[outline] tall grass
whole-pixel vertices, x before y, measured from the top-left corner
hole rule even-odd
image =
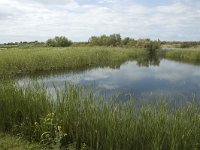
[[[58,149],[60,146],[73,147],[77,149],[94,149],[101,150],[114,149],[119,150],[123,149],[150,150],[160,149],[165,150],[179,150],[198,149],[200,145],[200,110],[198,104],[189,104],[184,107],[173,110],[169,109],[167,104],[145,105],[138,109],[134,109],[134,102],[130,100],[129,102],[121,103],[103,102],[100,97],[99,100],[94,100],[93,94],[89,94],[88,96],[82,96],[81,89],[80,87],[73,85],[67,87],[62,91],[57,90],[57,99],[53,101],[51,97],[47,96],[47,91],[45,87],[39,88],[39,86],[22,88],[9,83],[0,86],[0,132],[9,132],[19,134],[31,141],[37,141],[43,146],[53,148],[56,144]]]
[[[133,59],[145,52],[140,49],[134,49],[130,48],[128,49],[124,48],[94,47],[80,47],[58,48],[34,47],[31,48],[14,48],[6,50],[0,50],[0,74],[16,74],[42,72],[60,70],[64,69],[69,70],[73,69],[74,70],[85,67],[98,66],[109,66],[113,67],[117,64],[119,64],[130,59]]]
[[[180,61],[192,63],[198,63],[199,65],[200,61],[200,51],[198,50],[169,50],[171,51],[167,51],[166,50],[165,55],[166,58],[175,60]]]
[[[0,149],[3,150],[41,150],[41,147],[37,144],[33,143],[35,144],[30,143],[27,141],[16,136],[5,134],[0,133]]]

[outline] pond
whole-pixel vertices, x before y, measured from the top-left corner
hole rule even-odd
[[[200,66],[193,65],[164,59],[162,59],[157,63],[145,64],[145,65],[138,61],[129,61],[123,64],[117,68],[96,68],[88,70],[77,72],[73,72],[54,74],[47,75],[45,76],[41,75],[34,77],[27,76],[22,78],[18,81],[21,85],[34,82],[36,78],[38,82],[43,83],[51,90],[54,86],[62,89],[66,83],[72,83],[82,85],[93,91],[95,95],[100,95],[106,98],[108,98],[114,95],[119,99],[125,101],[131,97],[137,100],[148,102],[153,102],[159,100],[165,100],[170,101],[174,103],[181,103],[194,100],[200,99]]]

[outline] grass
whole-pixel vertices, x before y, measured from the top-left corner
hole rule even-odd
[[[77,149],[85,149],[108,150],[106,149],[127,150],[131,149],[140,150],[178,150],[199,149],[200,143],[200,110],[199,104],[195,103],[186,105],[185,107],[178,108],[174,110],[170,109],[166,104],[161,103],[154,106],[152,105],[145,105],[138,109],[134,108],[134,102],[131,100],[128,102],[123,103],[109,102],[102,101],[100,97],[95,101],[92,93],[87,96],[83,96],[81,88],[74,85],[67,86],[63,91],[57,90],[57,100],[52,100],[51,96],[47,96],[47,91],[45,87],[40,88],[36,85],[33,89],[32,87],[21,88],[11,83],[5,83],[0,86],[0,131],[19,135],[32,142],[38,142],[43,147],[55,149],[60,147],[60,146],[68,148],[73,147]]]
[[[34,144],[30,143],[26,140],[24,140],[16,136],[14,136],[6,134],[0,133],[0,150],[41,150],[41,148],[38,144]]]
[[[179,61],[186,62],[190,63],[199,64],[200,60],[200,51],[198,50],[171,50],[169,51],[165,51],[165,58],[166,58]]]
[[[0,75],[15,74],[30,74],[38,72],[43,72],[59,70],[77,70],[81,68],[90,67],[95,67],[99,66],[102,67],[106,66],[114,67],[118,64],[120,64],[130,59],[133,59],[144,53],[144,50],[132,48],[122,48],[100,47],[78,47],[58,48],[36,47],[30,48],[16,48],[8,49],[4,50],[4,49],[0,50]]]

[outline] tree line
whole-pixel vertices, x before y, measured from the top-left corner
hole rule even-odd
[[[127,37],[123,39],[122,39],[120,34],[112,34],[110,35],[92,36],[93,37],[89,38],[88,42],[78,42],[74,43],[70,40],[67,38],[62,36],[60,37],[57,36],[53,39],[51,39],[47,40],[46,45],[52,47],[65,47],[73,45],[73,44],[79,46],[83,45],[92,46],[102,46],[119,47],[135,47],[149,49],[159,49],[161,44],[161,43],[159,40],[153,41],[149,39],[141,39],[137,40]]]
[[[106,34],[99,36],[93,36],[89,38],[88,42],[72,42],[71,40],[64,36],[57,36],[53,38],[49,39],[45,42],[40,42],[36,41],[30,42],[14,42],[2,44],[0,45],[9,46],[40,46],[55,47],[59,47],[78,46],[101,46],[120,47],[135,47],[149,49],[159,49],[161,45],[168,44],[168,45],[172,45],[175,47],[180,48],[184,48],[195,47],[199,45],[200,45],[200,42],[180,42],[176,41],[170,42],[166,41],[154,40],[155,41],[148,39],[138,39],[136,40],[133,38],[128,37],[122,38],[120,34],[118,34],[104,35]]]

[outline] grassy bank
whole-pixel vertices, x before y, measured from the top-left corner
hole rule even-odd
[[[171,111],[166,104],[159,104],[155,106],[151,105],[146,105],[139,109],[134,109],[134,103],[130,102],[124,103],[107,103],[100,100],[94,101],[93,95],[91,94],[87,97],[82,97],[81,88],[76,86],[71,85],[62,91],[58,91],[56,101],[52,101],[51,97],[46,96],[46,88],[38,88],[37,86],[33,89],[27,87],[23,89],[11,84],[5,84],[0,86],[0,132],[8,132],[20,135],[30,141],[38,142],[44,147],[53,148],[55,149],[64,146],[69,148],[73,147],[77,149],[97,149],[101,150],[114,149],[118,150],[122,149],[151,150],[159,149],[174,150],[179,150],[198,149],[200,145],[200,110],[198,104],[189,104],[183,108]]]
[[[164,57],[169,59],[185,62],[197,64],[200,64],[200,50],[168,50],[170,51],[165,51]]]
[[[102,67],[107,66],[114,67],[119,64],[128,60],[136,58],[140,55],[144,53],[144,51],[140,49],[129,48],[125,48],[93,47],[80,47],[58,48],[33,47],[31,48],[14,48],[6,50],[0,50],[0,74],[16,74],[31,73],[51,71],[60,70],[64,69],[69,70],[73,69],[74,70],[81,68],[94,66],[95,67],[100,66]]]
[[[16,136],[12,136],[7,134],[0,133],[0,150],[41,150],[41,147],[37,144],[32,144],[27,141],[20,138]]]

